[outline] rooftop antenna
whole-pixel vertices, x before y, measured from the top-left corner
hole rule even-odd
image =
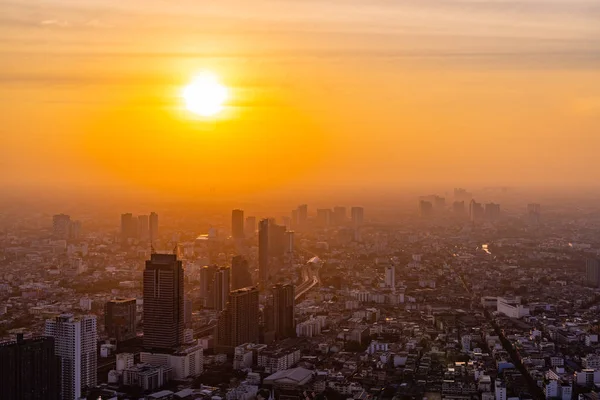
[[[177,255],[178,257],[179,253],[179,245],[177,244],[175,244],[175,246],[173,250],[173,254]]]

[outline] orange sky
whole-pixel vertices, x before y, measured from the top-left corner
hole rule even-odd
[[[204,193],[210,188],[233,194],[262,190],[338,185],[400,186],[419,183],[528,185],[532,183],[555,184],[594,184],[600,177],[596,162],[600,139],[600,5],[597,0],[328,0],[222,0],[218,1],[112,0],[5,0],[0,5],[0,184],[91,186],[111,184],[143,189],[169,189],[179,194]],[[199,71],[209,69],[231,88],[232,97],[227,110],[214,121],[198,120],[181,108],[180,90]]]

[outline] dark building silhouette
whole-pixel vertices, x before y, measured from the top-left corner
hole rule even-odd
[[[208,308],[214,308],[214,299],[212,295],[213,287],[213,283],[217,269],[215,265],[201,267],[200,276],[200,295],[202,302],[203,307]]]
[[[233,256],[232,262],[231,273],[231,290],[235,290],[247,287],[252,286],[252,278],[250,273],[248,261],[242,256]]]
[[[138,235],[139,239],[146,241],[149,240],[149,216],[147,215],[142,215],[138,216]]]
[[[130,213],[126,213],[121,215],[121,239],[124,243],[129,239],[137,238],[138,232],[138,220]]]
[[[53,215],[53,237],[59,239],[67,239],[70,237],[71,227],[71,220],[69,215],[63,214]]]
[[[105,331],[108,336],[117,340],[117,343],[129,340],[136,337],[136,301],[135,297],[130,299],[117,299],[108,301],[105,305]]]
[[[469,207],[469,216],[471,221],[479,221],[483,219],[485,215],[484,207],[481,203],[477,203],[475,200],[471,200]]]
[[[488,203],[486,204],[485,205],[485,218],[488,220],[492,221],[497,220],[500,216],[500,205],[495,203]]]
[[[224,267],[220,267],[214,275],[212,291],[214,310],[221,311],[225,308],[230,290],[230,268]]]
[[[453,212],[459,215],[464,215],[466,211],[464,201],[454,201],[453,206]]]
[[[217,327],[217,345],[221,351],[232,352],[234,347],[246,343],[258,343],[259,335],[259,290],[255,287],[249,287],[230,292],[225,310],[220,314]]]
[[[231,236],[235,239],[242,239],[244,236],[244,210],[233,210],[231,213]]]
[[[0,343],[0,399],[19,400],[58,400],[62,399],[61,392],[60,358],[55,355],[55,343],[53,337],[40,337],[29,339],[24,339],[22,334],[18,334],[16,341]]]
[[[283,257],[286,247],[285,237],[286,229],[285,225],[278,225],[269,221],[268,235],[269,241],[268,245],[269,253],[269,257]]]
[[[536,224],[540,223],[541,217],[541,205],[536,203],[532,203],[527,205],[527,210],[528,222]]]
[[[425,218],[429,217],[433,215],[433,206],[431,202],[429,201],[424,200],[420,200],[419,203],[419,212],[421,217]]]
[[[303,226],[307,224],[308,220],[308,205],[304,204],[297,207],[297,216],[298,224],[299,226]]]
[[[158,240],[158,216],[155,212],[151,212],[149,218],[149,238],[151,243],[153,243]]]
[[[290,337],[294,337],[296,333],[294,312],[295,302],[295,289],[293,285],[289,284],[283,285],[279,284],[272,287],[272,310],[273,314],[272,321],[276,339],[278,340]]]
[[[586,285],[592,287],[596,288],[600,287],[600,260],[596,259],[586,259]]]
[[[143,276],[144,282],[143,292],[144,302],[143,306],[144,318],[144,331],[143,345],[146,350],[161,351],[169,351],[183,344],[184,314],[184,276],[182,264],[175,254],[152,254],[151,259],[147,261]]]
[[[258,253],[259,275],[259,284],[263,285],[267,282],[269,274],[269,219],[264,219],[259,222],[258,242]]]
[[[352,207],[351,210],[351,218],[354,228],[358,227],[362,225],[364,221],[364,211],[363,207]]]
[[[252,216],[250,216],[245,219],[245,226],[244,228],[246,237],[252,237],[255,235],[256,229],[256,217]]]

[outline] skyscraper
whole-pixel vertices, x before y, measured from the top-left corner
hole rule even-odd
[[[393,265],[386,265],[385,270],[385,286],[389,288],[395,288],[395,266]]]
[[[139,239],[145,241],[149,240],[149,216],[147,215],[142,215],[138,216],[138,235]]]
[[[259,292],[257,288],[253,287],[249,287],[230,292],[228,299],[227,306],[219,317],[217,331],[217,346],[231,349],[236,346],[246,343],[258,343],[259,333],[258,325],[259,313]]]
[[[230,290],[230,268],[224,267],[220,267],[217,271],[214,276],[212,294],[214,299],[213,301],[215,311],[221,311],[225,308]]]
[[[22,334],[18,334],[16,341],[0,343],[0,399],[54,400],[61,400],[60,379],[60,359],[55,354],[54,337],[40,337],[29,339],[24,339]]]
[[[482,204],[481,203],[477,203],[475,200],[471,200],[469,207],[469,216],[471,221],[479,221],[483,219],[485,215],[485,212]]]
[[[485,218],[488,220],[492,221],[497,220],[500,216],[500,205],[498,204],[492,203],[489,203],[485,204]]]
[[[235,290],[247,287],[252,286],[252,278],[249,269],[248,261],[243,257],[238,255],[233,257],[232,261],[231,274],[231,290]]]
[[[126,213],[121,215],[121,240],[124,242],[131,238],[136,238],[138,232],[137,219],[135,219],[131,213]]]
[[[596,259],[586,259],[586,284],[591,287],[598,288],[600,287],[600,260]]]
[[[299,226],[303,226],[307,224],[308,220],[308,206],[305,204],[298,206],[297,211],[298,220],[298,224]]]
[[[363,207],[352,207],[351,210],[351,217],[353,225],[355,228],[360,226],[363,224],[364,220],[364,211]]]
[[[245,219],[245,226],[244,228],[246,237],[254,237],[256,230],[256,217],[252,216],[250,216]]]
[[[235,239],[239,239],[244,238],[244,211],[242,210],[236,209],[232,211],[232,237]]]
[[[293,285],[289,284],[283,285],[279,284],[272,287],[273,301],[273,317],[272,319],[274,326],[275,335],[278,340],[295,336],[295,319],[294,315],[295,299],[295,289]]]
[[[269,244],[268,242],[269,253],[269,257],[283,257],[285,250],[285,237],[286,227],[282,225],[275,224],[274,222],[269,221],[268,234]]]
[[[288,254],[292,254],[294,251],[294,242],[295,232],[293,231],[286,231],[285,234],[285,253]]]
[[[264,285],[267,281],[269,274],[269,219],[264,219],[259,222],[258,243],[258,252],[259,274],[259,284]]]
[[[214,305],[214,299],[212,296],[213,283],[217,269],[216,266],[204,266],[200,271],[200,295],[202,302],[203,307],[208,308],[212,308]]]
[[[105,305],[105,331],[108,336],[117,340],[117,343],[129,340],[136,337],[136,298],[131,298],[129,299],[119,299],[109,300]]]
[[[152,254],[151,259],[147,261],[143,276],[143,295],[144,331],[143,345],[146,350],[169,352],[183,343],[184,315],[184,274],[182,264],[175,254]]]
[[[536,203],[532,203],[527,205],[527,213],[528,219],[530,223],[538,224],[540,222],[541,218],[541,205]]]
[[[431,202],[429,201],[424,200],[420,200],[419,203],[419,213],[421,217],[425,218],[429,217],[433,215],[433,206]]]
[[[58,239],[69,239],[70,235],[71,220],[69,215],[63,214],[53,215],[53,236]]]
[[[464,201],[454,201],[453,204],[453,212],[458,215],[464,215],[465,213],[465,205]]]
[[[151,212],[149,218],[149,231],[150,241],[151,243],[155,243],[158,239],[158,216],[155,212]]]
[[[61,371],[61,399],[68,400],[79,400],[82,395],[82,389],[95,387],[97,383],[97,332],[95,316],[85,316],[76,318],[71,314],[63,314],[54,319],[45,321],[45,335],[54,338],[56,356],[60,357]]]

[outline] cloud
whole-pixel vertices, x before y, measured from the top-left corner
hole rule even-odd
[[[40,25],[45,26],[54,26],[64,28],[68,27],[71,25],[68,21],[62,20],[52,19],[48,19],[40,22]]]

